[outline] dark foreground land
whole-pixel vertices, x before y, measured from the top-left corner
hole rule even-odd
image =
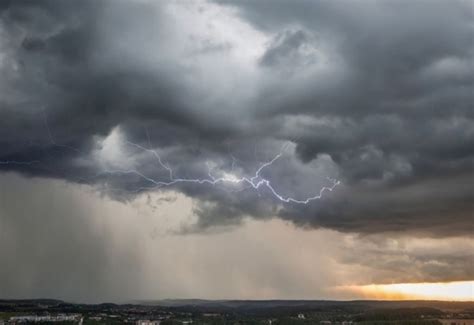
[[[474,302],[409,301],[312,301],[302,300],[242,301],[222,300],[218,301],[198,300],[176,300],[144,301],[131,304],[81,304],[69,303],[57,300],[41,299],[37,300],[0,300],[0,324],[22,324],[26,323],[49,324],[120,324],[127,323],[148,325],[153,324],[165,325],[170,324],[292,324],[347,325],[394,325],[398,324],[415,325],[474,325]]]

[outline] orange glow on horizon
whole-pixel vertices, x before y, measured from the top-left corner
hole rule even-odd
[[[375,284],[355,286],[344,286],[336,288],[338,291],[347,292],[354,294],[362,298],[367,299],[398,300],[435,300],[458,301],[474,301],[474,281],[456,281],[458,282],[420,283],[409,283],[387,284]]]

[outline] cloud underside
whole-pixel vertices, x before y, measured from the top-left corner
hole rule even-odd
[[[196,200],[197,223],[191,230],[202,230],[218,225],[236,224],[245,216],[260,219],[276,216],[303,227],[323,227],[339,231],[369,234],[390,231],[418,232],[438,236],[460,236],[472,234],[474,203],[473,14],[471,1],[333,3],[324,1],[216,3],[157,3],[142,1],[2,1],[0,13],[0,169],[30,175],[98,186],[114,198],[125,201],[144,191],[179,191]],[[340,179],[340,187],[308,205],[284,204],[265,191],[186,184],[147,190],[154,184],[135,174],[110,174],[105,171],[136,170],[157,181],[170,177],[151,152],[135,147],[128,142],[155,149],[179,177],[207,177],[206,163],[210,161],[221,171],[233,170],[240,175],[252,174],[261,162],[270,160],[286,143],[284,158],[263,173],[284,196],[305,197],[328,185],[326,177]]]

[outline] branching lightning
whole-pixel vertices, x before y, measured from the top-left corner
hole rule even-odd
[[[284,203],[307,204],[312,201],[321,199],[324,193],[333,191],[340,182],[340,181],[327,177],[331,185],[322,187],[317,193],[305,198],[297,198],[283,195],[275,189],[270,180],[262,176],[262,172],[266,169],[270,168],[276,161],[282,157],[285,146],[281,148],[280,152],[267,162],[261,163],[252,176],[237,177],[234,173],[236,162],[236,158],[231,155],[232,159],[231,172],[221,172],[220,176],[213,175],[213,168],[207,162],[207,177],[203,178],[186,178],[176,177],[173,169],[170,165],[165,163],[159,153],[152,148],[150,137],[147,129],[145,129],[148,140],[149,149],[139,144],[127,141],[126,144],[149,154],[154,158],[160,168],[164,170],[168,173],[168,180],[160,180],[148,176],[136,169],[120,170],[106,170],[96,175],[94,178],[104,174],[113,175],[118,175],[133,174],[152,185],[148,187],[140,187],[135,191],[151,190],[181,184],[195,184],[215,186],[221,184],[229,184],[242,187],[238,190],[254,189],[260,195],[259,190],[264,188],[268,190],[274,198]],[[43,119],[49,140],[52,145],[61,148],[74,151],[80,154],[83,154],[80,150],[71,146],[57,143],[54,138],[49,125],[46,113],[43,111]],[[37,160],[27,161],[5,160],[7,161],[0,161],[0,165],[29,165],[41,163]]]
[[[139,188],[142,189],[154,189],[171,186],[182,183],[207,184],[213,186],[220,184],[247,185],[247,188],[252,188],[257,191],[262,188],[269,190],[273,197],[284,203],[307,204],[315,200],[321,199],[324,193],[333,191],[340,181],[328,178],[332,185],[322,187],[316,194],[302,199],[286,196],[278,192],[272,185],[270,180],[262,177],[261,173],[266,169],[272,166],[283,154],[283,149],[272,159],[260,165],[253,176],[238,177],[231,173],[223,173],[223,176],[217,177],[213,175],[211,166],[207,163],[208,171],[207,178],[181,178],[175,177],[173,169],[169,165],[164,163],[161,157],[157,151],[152,149],[146,148],[136,143],[126,141],[127,144],[150,154],[154,157],[159,166],[168,172],[169,176],[169,180],[158,180],[145,175],[137,169],[119,170],[108,170],[104,173],[111,174],[133,174],[152,184],[152,186],[147,188]],[[232,171],[234,170],[235,163],[235,159],[233,156]]]

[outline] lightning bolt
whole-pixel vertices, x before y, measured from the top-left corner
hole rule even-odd
[[[308,197],[304,198],[296,198],[279,193],[274,187],[269,179],[265,178],[261,175],[264,170],[270,168],[276,161],[282,157],[286,145],[282,146],[281,151],[270,160],[261,164],[252,176],[237,177],[233,173],[236,163],[236,158],[231,155],[232,159],[232,167],[230,173],[223,173],[223,176],[217,177],[212,174],[213,168],[207,163],[208,172],[206,178],[185,178],[175,177],[174,169],[165,163],[157,151],[152,149],[150,136],[147,128],[145,128],[149,149],[139,144],[128,141],[124,142],[128,145],[148,153],[152,155],[160,167],[168,172],[169,180],[159,180],[145,175],[137,169],[119,170],[106,170],[91,178],[99,177],[104,174],[113,175],[118,175],[133,174],[153,185],[148,187],[140,187],[134,192],[139,192],[145,190],[151,190],[175,185],[183,183],[215,186],[219,184],[229,184],[243,186],[240,190],[253,189],[260,195],[259,189],[266,188],[271,193],[273,197],[283,203],[308,204],[312,201],[322,199],[324,192],[332,192],[340,182],[340,181],[327,177],[331,184],[328,186],[323,186],[319,191]],[[43,109],[43,120],[51,145],[69,150],[72,150],[80,154],[84,154],[80,150],[71,146],[57,143],[50,129],[46,113]],[[0,165],[30,165],[40,163],[38,160],[30,161],[24,161],[9,160],[5,161],[0,161]]]
[[[261,173],[266,169],[272,166],[276,161],[282,157],[284,148],[275,156],[270,160],[261,164],[252,176],[238,177],[232,174],[228,174],[224,173],[224,176],[219,177],[213,176],[211,166],[207,163],[208,171],[207,178],[179,178],[175,177],[173,169],[169,165],[164,163],[162,158],[156,150],[150,149],[136,143],[126,141],[125,143],[138,149],[147,152],[153,156],[160,167],[167,171],[169,175],[169,180],[158,180],[145,175],[137,169],[119,170],[106,170],[104,174],[133,174],[154,185],[150,187],[140,187],[137,191],[148,189],[148,190],[171,186],[182,183],[187,183],[204,185],[207,184],[213,186],[220,184],[247,185],[247,188],[252,188],[257,191],[262,188],[268,189],[274,198],[284,203],[307,204],[312,201],[322,199],[324,192],[332,192],[340,182],[334,179],[328,178],[332,185],[322,187],[318,192],[311,196],[300,199],[284,195],[280,193],[274,188],[269,179],[262,177]],[[233,157],[232,168],[233,172],[235,165],[235,158]]]

